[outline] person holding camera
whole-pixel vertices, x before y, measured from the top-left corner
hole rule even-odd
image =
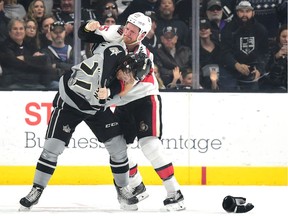
[[[254,17],[255,14],[254,9],[249,1],[241,1],[236,8],[236,16],[225,26],[221,33],[221,45],[223,53],[223,59],[225,67],[234,77],[237,81],[237,86],[238,90],[259,91],[259,85],[258,81],[265,73],[266,58],[268,51],[268,33],[265,27],[257,21]]]

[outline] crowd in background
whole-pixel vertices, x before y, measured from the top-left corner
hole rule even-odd
[[[287,57],[288,53],[287,0],[201,0],[200,4],[199,31],[199,80],[200,86],[198,90],[211,91],[287,92]],[[74,8],[74,0],[0,0],[0,90],[57,90],[59,78],[73,66]],[[155,71],[160,89],[187,90],[195,89],[193,85],[192,57],[196,58],[192,52],[192,0],[82,0],[81,5],[81,24],[93,19],[97,20],[103,25],[124,25],[128,16],[135,12],[142,12],[152,19],[152,29],[147,35],[143,42],[154,55]],[[90,49],[92,45],[81,42],[81,58],[87,58],[91,56]]]

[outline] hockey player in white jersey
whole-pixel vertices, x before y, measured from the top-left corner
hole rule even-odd
[[[132,55],[147,55],[151,62],[151,70],[144,72],[140,69],[135,73],[136,80],[131,90],[125,96],[117,95],[105,105],[116,104],[115,114],[119,119],[120,125],[124,132],[127,143],[132,143],[136,136],[143,152],[146,157],[150,162],[158,175],[162,180],[167,193],[167,197],[164,201],[164,205],[168,211],[181,210],[185,209],[184,202],[184,198],[180,190],[180,187],[174,175],[174,169],[171,161],[169,161],[163,151],[163,147],[160,140],[162,133],[162,127],[161,110],[162,106],[158,88],[158,84],[155,76],[153,72],[153,55],[141,42],[144,38],[151,28],[151,19],[142,13],[138,12],[129,16],[124,27],[118,25],[106,26],[102,26],[96,21],[91,21],[81,27],[78,33],[80,38],[87,42],[98,44],[104,41],[110,41],[124,42],[128,53]],[[134,194],[140,199],[147,197],[146,189],[142,181],[142,177],[138,171],[136,162],[133,165],[129,159],[130,173],[130,181],[129,185],[134,189]],[[107,88],[107,95],[109,95],[109,88]],[[146,60],[146,63],[150,62]]]
[[[30,210],[33,205],[37,204],[42,193],[52,176],[57,165],[58,156],[63,153],[64,149],[69,145],[69,142],[76,127],[83,121],[88,125],[100,142],[103,142],[110,155],[110,164],[114,179],[114,183],[117,191],[117,196],[121,209],[130,210],[137,210],[138,198],[132,192],[129,186],[129,167],[127,153],[127,145],[120,129],[118,121],[110,109],[105,109],[105,103],[110,98],[119,93],[123,96],[120,80],[127,81],[128,72],[133,71],[133,67],[139,63],[132,64],[135,60],[125,54],[125,50],[123,44],[114,42],[102,42],[94,51],[92,57],[83,61],[79,64],[73,67],[71,71],[62,76],[59,83],[59,90],[53,101],[53,109],[46,133],[46,138],[42,152],[37,163],[32,189],[27,196],[23,197],[20,201],[21,206],[19,210]],[[108,99],[100,89],[106,85],[110,90]],[[105,97],[106,100],[100,100]]]

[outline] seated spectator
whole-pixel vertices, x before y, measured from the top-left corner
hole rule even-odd
[[[31,50],[34,50],[34,53],[40,50],[40,43],[38,29],[38,25],[35,19],[29,19],[25,21],[25,36],[24,40],[26,44],[30,47]]]
[[[209,20],[205,18],[201,18],[200,21],[200,32],[199,30],[200,44],[200,85],[205,89],[216,90],[214,89],[229,90],[236,90],[237,88],[236,82],[235,78],[231,75],[223,68],[222,64],[222,60],[221,48],[219,43],[216,39],[212,38],[212,30],[211,24]]]
[[[42,25],[38,28],[40,28],[39,33],[40,45],[41,49],[46,48],[52,43],[52,39],[50,33],[50,27],[56,20],[56,18],[52,15],[45,15],[44,19],[43,17]]]
[[[192,84],[193,78],[192,69],[190,68],[186,70],[187,69],[180,69],[179,67],[175,67],[173,71],[173,78],[172,82],[167,85],[167,88],[172,89],[176,89],[178,90],[182,89],[191,90],[192,88]]]
[[[108,14],[101,18],[101,20],[99,20],[102,26],[103,25],[108,25],[108,26],[112,25],[116,25],[117,23],[117,18],[111,13]]]
[[[4,86],[4,81],[2,75],[3,77],[3,71],[2,66],[6,59],[5,58],[6,54],[2,51],[4,50],[3,46],[3,42],[0,42],[0,90],[2,90]]]
[[[52,40],[52,44],[47,47],[47,48],[42,50],[42,52],[46,54],[48,57],[49,61],[52,65],[52,67],[56,70],[57,76],[54,80],[52,80],[50,85],[49,88],[52,89],[58,89],[59,83],[59,78],[65,73],[71,70],[71,68],[73,65],[73,51],[71,46],[66,44],[65,43],[65,30],[64,23],[59,21],[55,21],[50,27],[50,32]]]
[[[9,18],[5,16],[4,5],[4,1],[1,1],[0,4],[0,43],[4,41],[8,36],[8,31],[7,26],[10,19]]]
[[[74,1],[76,0],[60,0],[60,10],[56,11],[54,15],[56,19],[56,20],[61,21],[65,23],[65,27],[67,43],[69,43],[72,47],[73,45],[74,31]],[[94,19],[95,20],[96,20],[96,16],[95,15],[92,11],[82,8],[81,11],[81,24],[85,23],[86,21]],[[82,43],[81,47],[83,51],[84,49],[84,44]]]
[[[157,25],[156,34],[158,38],[163,33],[161,32],[164,27],[171,26],[176,29],[177,29],[178,40],[178,44],[185,45],[191,47],[191,41],[189,38],[189,29],[185,22],[184,22],[175,16],[174,11],[175,13],[175,1],[173,0],[159,0],[159,7],[158,7],[156,12],[157,16]]]
[[[4,12],[6,17],[10,19],[16,18],[23,19],[26,15],[26,11],[24,7],[15,0],[4,0]]]
[[[157,65],[155,63],[154,65],[154,73],[158,83],[159,89],[166,89],[165,85],[164,84],[162,78],[161,80],[159,69]]]
[[[160,38],[162,44],[161,48],[157,49],[157,55],[155,55],[155,62],[158,66],[160,70],[160,75],[163,81],[165,86],[172,82],[173,78],[173,70],[177,67],[181,68],[186,68],[191,67],[192,61],[192,55],[191,48],[177,43],[178,41],[178,36],[175,28],[171,26],[167,26],[162,29],[162,34]]]
[[[223,18],[223,14],[222,5],[220,0],[212,0],[208,1],[206,12],[206,15],[211,24],[212,35],[216,40],[220,41],[221,39],[221,35],[220,33],[224,26],[225,26],[226,22]]]
[[[237,80],[239,90],[258,91],[259,89],[259,85],[258,81],[265,73],[266,58],[268,51],[268,33],[265,27],[254,18],[254,9],[248,1],[241,1],[236,8],[236,12],[237,16],[234,17],[232,21],[226,24],[221,33],[221,45],[223,52],[223,60],[226,68]]]
[[[58,1],[56,0],[43,0],[45,4],[45,8],[46,14],[44,15],[48,14],[52,14],[52,11],[54,7],[54,2]],[[26,11],[28,11],[28,10],[30,3],[34,0],[18,0],[19,3],[23,5]]]
[[[35,19],[37,22],[38,26],[41,26],[46,12],[45,4],[43,0],[33,0],[29,5],[27,13],[26,19]]]
[[[150,51],[151,52],[155,55],[156,55],[156,50],[160,47],[160,43],[158,37],[156,36],[157,20],[156,15],[154,11],[145,11],[145,15],[150,17],[152,21],[152,25],[151,29],[142,42]]]
[[[115,0],[116,3],[118,7],[119,14],[121,14],[133,0]]]
[[[125,23],[129,15],[134,13],[136,12],[140,12],[145,13],[145,11],[154,11],[155,13],[156,9],[158,0],[133,0],[125,9],[119,16],[118,18],[119,24],[125,25]]]
[[[50,79],[53,74],[51,70],[51,65],[48,64],[47,58],[43,54],[30,49],[30,47],[26,45],[24,40],[25,36],[25,21],[18,19],[13,19],[8,23],[9,38],[7,38],[2,47],[2,52],[5,53],[5,60],[2,65],[3,75],[2,75],[4,87],[10,89],[33,90],[40,89],[44,90],[49,83]]]
[[[189,32],[189,33],[192,32],[192,1],[190,0],[176,0],[175,11],[175,16],[179,17],[179,19],[183,21],[188,26]],[[201,7],[201,1],[203,1],[203,0],[200,1],[200,5]]]
[[[265,78],[262,85],[262,89],[267,90],[273,90],[287,92],[287,71],[288,49],[288,31],[287,24],[280,27],[278,35],[276,39],[276,43],[272,46],[270,58],[266,66],[267,71],[269,74]]]
[[[260,23],[265,26],[268,32],[268,35],[269,45],[274,43],[277,36],[278,30],[281,24],[283,24],[287,23],[287,0],[260,0],[262,1],[256,0],[249,0],[249,1],[254,9],[255,15],[255,19]],[[235,4],[233,8],[233,10],[235,9],[235,5],[237,5],[242,1],[240,0],[234,0]]]
[[[115,1],[113,0],[101,0],[103,1],[98,1],[96,7],[96,14],[97,18],[102,19],[108,15],[109,14],[113,15],[116,19],[118,19],[119,11],[118,12],[118,7]]]

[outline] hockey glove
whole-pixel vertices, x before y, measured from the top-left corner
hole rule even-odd
[[[254,208],[253,204],[249,203],[245,204],[246,202],[246,198],[242,197],[240,197],[226,196],[223,201],[222,206],[223,207],[225,211],[229,212],[240,213],[245,213],[253,209]]]

